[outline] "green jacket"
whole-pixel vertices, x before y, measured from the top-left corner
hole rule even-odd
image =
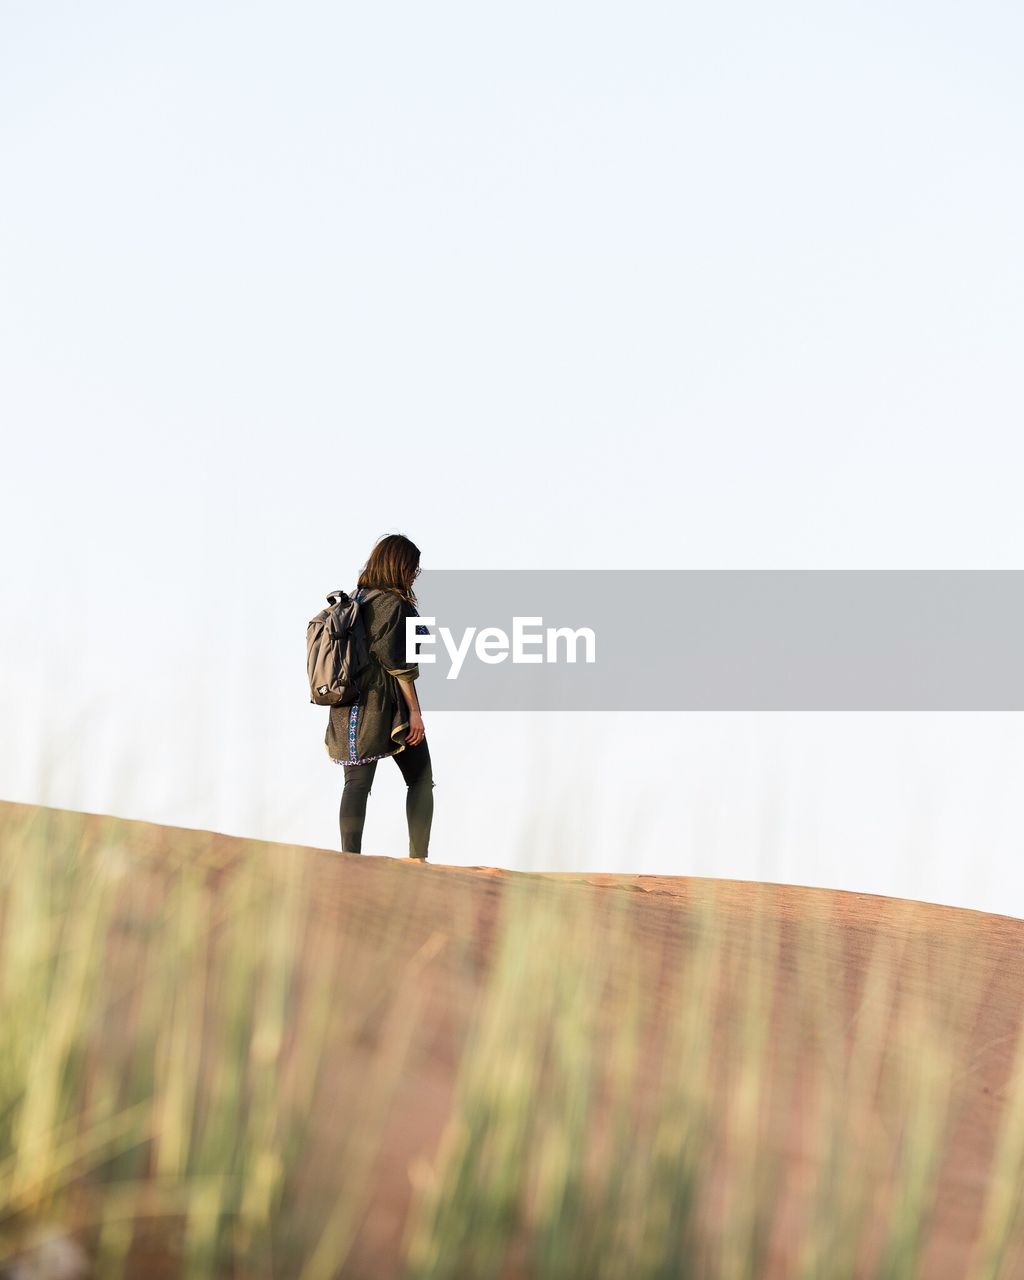
[[[418,616],[417,610],[392,591],[365,592],[361,609],[370,655],[370,672],[361,680],[359,701],[351,706],[331,706],[324,744],[331,759],[340,764],[357,764],[395,754],[404,749],[409,726],[408,709],[397,680],[414,681],[419,675],[418,665],[406,662],[406,619]]]

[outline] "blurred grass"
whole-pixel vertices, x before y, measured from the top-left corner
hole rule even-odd
[[[851,989],[844,933],[816,915],[784,920],[763,887],[745,910],[697,896],[666,923],[637,895],[535,876],[503,876],[493,949],[483,947],[471,876],[383,864],[375,901],[316,902],[307,857],[250,841],[244,860],[219,863],[207,833],[175,832],[173,849],[137,850],[116,823],[10,807],[0,827],[0,1261],[15,1256],[38,1225],[56,1222],[84,1243],[99,1277],[297,1277],[312,1280],[354,1275],[353,1253],[399,1094],[414,1085],[438,1030],[426,975],[438,958],[465,982],[465,1008],[447,1034],[458,1077],[438,1149],[409,1169],[414,1193],[402,1240],[405,1279],[764,1280],[922,1277],[943,1163],[966,1100],[978,1004],[988,978],[955,934],[937,939],[915,925],[914,905],[866,940],[864,969]],[[1024,1177],[1024,1039],[1007,1088],[971,1278],[1019,1275]],[[446,926],[413,928],[425,877],[445,877]]]
[[[7,821],[0,835],[0,1258],[15,1256],[30,1229],[41,1222],[64,1223],[86,1242],[100,1276],[330,1275],[343,1263],[360,1217],[379,1137],[420,1016],[418,987],[410,982],[390,1008],[374,1058],[375,1071],[360,1081],[358,1115],[346,1115],[331,1137],[331,1185],[319,1199],[306,1185],[311,1134],[324,1128],[314,1110],[324,1061],[337,1062],[369,1034],[380,1015],[381,985],[372,976],[401,938],[411,900],[396,888],[368,955],[352,931],[332,931],[329,920],[314,916],[302,860],[253,843],[250,857],[226,871],[209,860],[206,833],[179,832],[175,851],[159,858],[136,857],[130,848],[86,840],[65,813],[57,830],[42,810],[33,821]]]
[[[460,1073],[457,1097],[435,1164],[419,1170],[417,1202],[407,1227],[405,1280],[468,1280],[479,1275],[654,1280],[760,1280],[763,1276],[925,1278],[925,1242],[950,1134],[964,1106],[977,1005],[988,977],[954,935],[937,939],[914,928],[915,903],[902,904],[907,926],[876,934],[857,997],[846,1002],[841,935],[813,916],[788,922],[786,940],[765,886],[749,920],[738,921],[712,898],[688,909],[688,942],[659,1000],[658,950],[631,945],[628,894],[620,894],[610,920],[590,920],[574,887],[512,881],[507,888],[500,952]],[[1024,1156],[1024,1047],[1005,1108],[1007,1123],[993,1169],[980,1252],[965,1276],[1019,1276]]]

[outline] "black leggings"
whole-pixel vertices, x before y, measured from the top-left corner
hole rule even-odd
[[[418,745],[405,749],[392,757],[401,771],[407,787],[406,810],[409,833],[409,853],[411,857],[426,858],[433,812],[433,783],[431,763],[427,742],[424,738]],[[344,766],[345,781],[340,808],[340,828],[342,852],[360,853],[366,806],[378,761],[372,761],[365,764]]]

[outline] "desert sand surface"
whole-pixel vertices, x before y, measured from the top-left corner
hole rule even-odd
[[[52,834],[72,832],[85,848],[113,844],[127,853],[132,868],[160,878],[187,859],[208,869],[211,884],[224,884],[258,848],[260,856],[299,861],[313,897],[319,942],[335,937],[367,955],[366,980],[379,989],[381,1023],[411,979],[417,983],[431,1013],[393,1101],[380,1147],[370,1169],[360,1225],[344,1275],[382,1280],[399,1275],[400,1245],[417,1166],[434,1158],[448,1115],[473,1004],[490,967],[506,887],[517,879],[541,895],[554,881],[571,884],[599,913],[628,897],[636,945],[667,972],[686,943],[686,915],[715,889],[727,910],[723,927],[728,937],[745,938],[754,912],[768,910],[784,931],[795,921],[819,920],[842,939],[844,984],[832,995],[852,1008],[873,946],[879,937],[915,934],[962,949],[977,972],[980,994],[977,1020],[959,1063],[967,1102],[956,1123],[944,1165],[923,1274],[931,1280],[962,1276],[978,1224],[988,1168],[1024,1005],[1024,921],[1004,916],[820,888],[654,875],[516,872],[486,865],[465,867],[246,840],[227,835],[3,802],[0,807],[2,821],[31,821]],[[310,1175],[329,1196],[335,1137],[349,1127],[360,1107],[364,1082],[375,1070],[376,1041],[371,1027],[357,1049],[350,1048],[323,1072],[311,1105],[318,1115],[319,1155],[310,1161]],[[407,905],[400,948],[383,967],[372,965],[377,930],[397,896]],[[794,1127],[792,1114],[773,1116],[783,1151]],[[771,1275],[786,1275],[785,1241],[776,1245]],[[670,998],[670,984],[651,992],[652,1001]],[[793,1160],[801,1158],[794,1138]]]

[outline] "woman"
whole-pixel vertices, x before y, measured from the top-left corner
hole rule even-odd
[[[377,541],[359,577],[357,594],[369,648],[370,668],[360,681],[360,699],[351,706],[331,706],[325,742],[331,759],[345,766],[345,782],[340,808],[341,851],[360,853],[366,806],[378,759],[394,756],[407,786],[406,810],[409,833],[409,857],[426,861],[433,810],[431,761],[414,682],[419,675],[418,666],[406,657],[406,619],[419,616],[412,585],[419,572],[420,550],[403,535],[389,535]]]

